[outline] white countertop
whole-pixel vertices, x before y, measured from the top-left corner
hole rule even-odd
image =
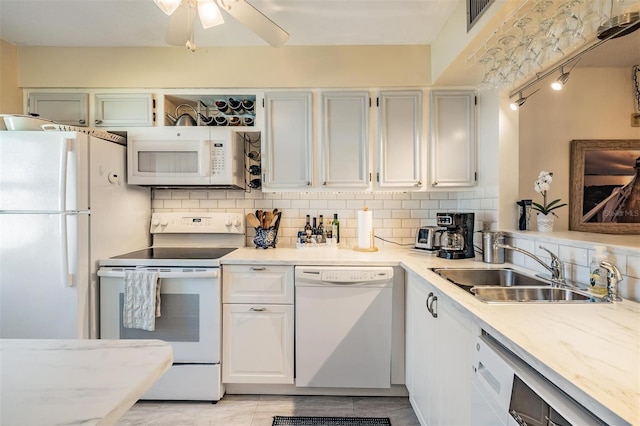
[[[9,426],[58,425],[81,425],[114,424],[171,366],[173,358],[171,346],[167,343],[157,340],[67,340],[1,339],[0,344],[0,424]]]
[[[559,304],[486,304],[432,272],[429,267],[507,267],[524,270],[511,264],[491,265],[473,259],[447,260],[404,249],[381,250],[377,252],[358,252],[348,249],[296,249],[290,248],[264,249],[242,248],[221,259],[221,264],[240,264],[357,265],[401,266],[416,273],[431,283],[454,302],[457,308],[474,316],[481,326],[559,387],[607,423],[640,425],[640,303],[625,300],[619,303]]]

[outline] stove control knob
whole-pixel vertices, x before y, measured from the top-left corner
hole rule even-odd
[[[152,225],[156,227],[160,225],[160,220],[157,218],[153,218],[152,223]]]
[[[236,216],[234,221],[233,224],[235,227],[239,227],[241,226],[241,222],[239,216]]]
[[[230,214],[228,217],[227,215],[227,219],[225,223],[225,226],[230,227],[228,226],[232,226],[232,222]]]
[[[161,220],[160,225],[163,226],[163,227],[168,225],[168,219],[164,218],[161,218]]]

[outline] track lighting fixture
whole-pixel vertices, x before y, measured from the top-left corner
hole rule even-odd
[[[522,91],[518,92],[518,98],[510,104],[510,108],[514,111],[517,111],[526,101],[526,100],[539,90],[540,89],[536,89],[536,90],[526,97],[523,97]]]
[[[556,91],[561,91],[568,80],[570,76],[570,72],[564,72],[563,68],[561,68],[561,73],[558,79],[552,83],[551,84],[551,88]]]

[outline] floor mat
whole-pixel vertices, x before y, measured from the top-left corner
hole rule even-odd
[[[285,416],[274,416],[274,420],[271,426],[391,426],[390,418],[336,417],[315,417],[293,416],[289,417]]]

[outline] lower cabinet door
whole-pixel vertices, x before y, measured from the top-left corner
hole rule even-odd
[[[223,383],[282,384],[293,384],[294,332],[294,305],[240,304],[223,304],[223,338],[222,379]]]

